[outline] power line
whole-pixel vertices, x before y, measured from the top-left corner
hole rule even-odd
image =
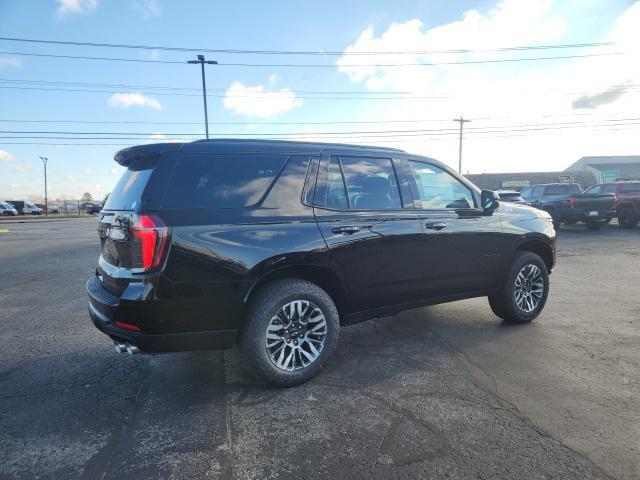
[[[531,123],[502,125],[490,125],[478,127],[467,127],[465,131],[471,133],[481,133],[501,131],[534,131],[539,129],[584,127],[614,124],[624,125],[628,122],[635,122],[640,121],[640,117],[630,117],[628,118],[615,118],[598,120],[594,122],[576,121]],[[459,127],[450,128],[377,130],[323,131],[313,132],[247,132],[219,133],[219,135],[232,136],[278,136],[285,135],[289,136],[340,135],[352,135],[383,134],[390,135],[412,133],[429,135],[430,134],[455,134],[459,132]],[[84,131],[52,130],[0,130],[0,134],[47,135],[123,135],[131,137],[151,137],[159,134],[155,132]],[[197,132],[163,132],[162,135],[169,137],[182,136],[203,136]]]
[[[460,49],[428,50],[372,51],[352,51],[272,50],[218,49],[183,47],[138,45],[131,44],[66,41],[23,38],[13,37],[0,37],[1,41],[58,45],[98,47],[164,51],[230,54],[275,55],[301,55],[324,56],[365,55],[416,55],[439,54],[461,54],[479,52],[498,52],[576,48],[590,48],[616,45],[614,42],[600,42],[563,44],[499,47],[491,49]]]
[[[273,98],[274,94],[290,96],[294,96],[298,99],[317,100],[392,100],[413,99],[450,99],[450,96],[408,96],[400,97],[396,96],[386,97],[367,96],[355,97],[342,97],[310,96],[298,95],[291,91],[284,94],[280,92],[246,95],[229,94],[221,95],[209,94],[207,95],[216,98],[243,98],[266,99]],[[33,91],[49,91],[79,93],[123,93],[122,91],[89,89],[75,89],[35,87],[9,86],[0,85],[0,89],[9,89]],[[147,95],[201,97],[202,94],[191,93],[140,91],[134,92]]]
[[[329,137],[338,137],[348,139],[350,135],[359,138],[379,138],[392,139],[398,137],[422,137],[447,136],[451,137],[457,135],[458,129],[441,129],[429,131],[405,130],[396,132],[390,131],[338,132],[295,133],[295,132],[252,134],[236,133],[218,134],[227,137],[259,137],[265,139],[294,139],[302,140],[306,138]],[[640,118],[624,120],[616,123],[594,124],[580,124],[558,125],[523,128],[516,128],[494,127],[468,132],[472,135],[480,136],[479,134],[536,132],[548,130],[562,130],[576,128],[590,128],[613,127],[640,125]],[[0,139],[5,139],[78,140],[154,140],[161,141],[170,139],[160,138],[153,138],[152,134],[136,136],[116,136],[112,137],[102,136],[52,136],[56,135],[73,135],[77,133],[51,133],[43,132],[37,135],[26,132],[20,132],[22,136],[0,136]],[[163,134],[171,136],[193,136],[197,134]],[[113,133],[103,132],[97,135],[113,135]],[[14,132],[0,131],[0,135]],[[96,135],[92,132],[86,132],[85,135]],[[137,135],[124,132],[120,135]]]
[[[553,60],[609,56],[616,55],[624,55],[624,52],[610,52],[608,53],[599,53],[575,55],[499,59],[471,60],[444,62],[418,63],[389,63],[359,64],[343,64],[338,66],[342,68],[375,67],[403,67],[422,66],[426,67],[444,65],[479,64],[508,63],[516,62]],[[176,64],[185,64],[181,61],[139,59],[110,57],[77,56],[71,55],[63,55],[6,51],[0,51],[1,54],[65,59],[111,61],[115,61],[139,63]],[[333,64],[306,64],[284,63],[245,63],[219,62],[218,67],[267,67],[272,68],[276,67],[291,68],[335,68],[339,65]]]

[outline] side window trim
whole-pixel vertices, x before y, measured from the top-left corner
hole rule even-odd
[[[447,170],[433,163],[423,159],[417,158],[410,158],[406,160],[410,182],[411,189],[414,199],[415,209],[425,212],[450,212],[448,213],[459,211],[478,211],[478,201],[476,193],[463,182]],[[458,182],[466,189],[467,189],[474,203],[473,207],[467,209],[445,208],[424,208],[419,193],[412,167],[411,167],[410,162],[422,163],[426,165],[443,171],[453,179]]]

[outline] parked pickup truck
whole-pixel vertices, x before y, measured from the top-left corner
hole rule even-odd
[[[634,228],[640,221],[640,181],[618,181],[616,182],[604,183],[595,185],[588,188],[584,193],[609,193],[615,195],[615,205],[611,216],[617,216],[620,228]]]
[[[552,183],[550,184],[540,184],[530,186],[521,191],[522,198],[525,202],[534,207],[547,212],[551,215],[554,226],[557,230],[565,218],[565,212],[569,209],[568,202],[568,196],[573,195],[582,194],[582,189],[580,185],[576,183]]]
[[[612,211],[614,210],[615,198],[613,194],[603,193],[583,193],[579,194],[571,194],[567,199],[567,209],[564,211],[563,222],[567,224],[574,224],[581,221],[585,223],[589,229],[598,229],[601,225],[610,221],[612,217]]]

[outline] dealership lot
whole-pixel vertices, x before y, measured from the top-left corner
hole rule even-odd
[[[336,355],[322,374],[305,385],[289,389],[272,389],[245,375],[235,352],[199,352],[133,357],[115,354],[109,341],[88,322],[84,282],[92,274],[99,250],[95,217],[68,221],[0,224],[0,478],[117,478],[129,475],[136,478],[421,478],[447,475],[452,478],[640,478],[640,296],[640,228],[625,231],[614,225],[592,232],[581,226],[561,228],[558,244],[558,266],[551,277],[552,289],[545,312],[529,326],[505,326],[492,314],[484,298],[415,310],[343,328]]]

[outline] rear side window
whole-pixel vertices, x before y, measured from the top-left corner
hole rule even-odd
[[[154,169],[136,170],[127,169],[110,194],[104,208],[106,210],[135,210],[140,204],[142,194]]]
[[[567,185],[550,185],[546,187],[545,194],[548,195],[565,195],[569,193],[569,186]]]
[[[373,210],[396,209],[402,208],[396,175],[391,160],[386,158],[362,157],[345,156],[341,157],[331,156],[328,162],[321,163],[314,200],[316,205],[334,209],[346,209]]]
[[[621,188],[621,192],[627,193],[630,192],[636,192],[640,193],[640,183],[629,183],[627,184],[623,184]]]
[[[252,206],[262,199],[286,161],[287,156],[269,155],[190,155],[179,158],[172,178],[167,189],[163,203],[163,208],[175,209],[194,208],[228,208]]]
[[[597,194],[601,193],[601,191],[602,187],[599,185],[594,185],[596,186],[592,186],[586,189],[584,193],[588,193]]]
[[[615,192],[615,185],[609,184],[610,185],[606,185],[602,186],[602,193],[610,194],[614,194]]]
[[[354,209],[402,209],[397,181],[391,159],[379,158],[351,157],[340,157],[350,207]]]
[[[582,193],[582,190],[579,184],[574,183],[569,185],[569,193],[575,194],[579,194]]]

